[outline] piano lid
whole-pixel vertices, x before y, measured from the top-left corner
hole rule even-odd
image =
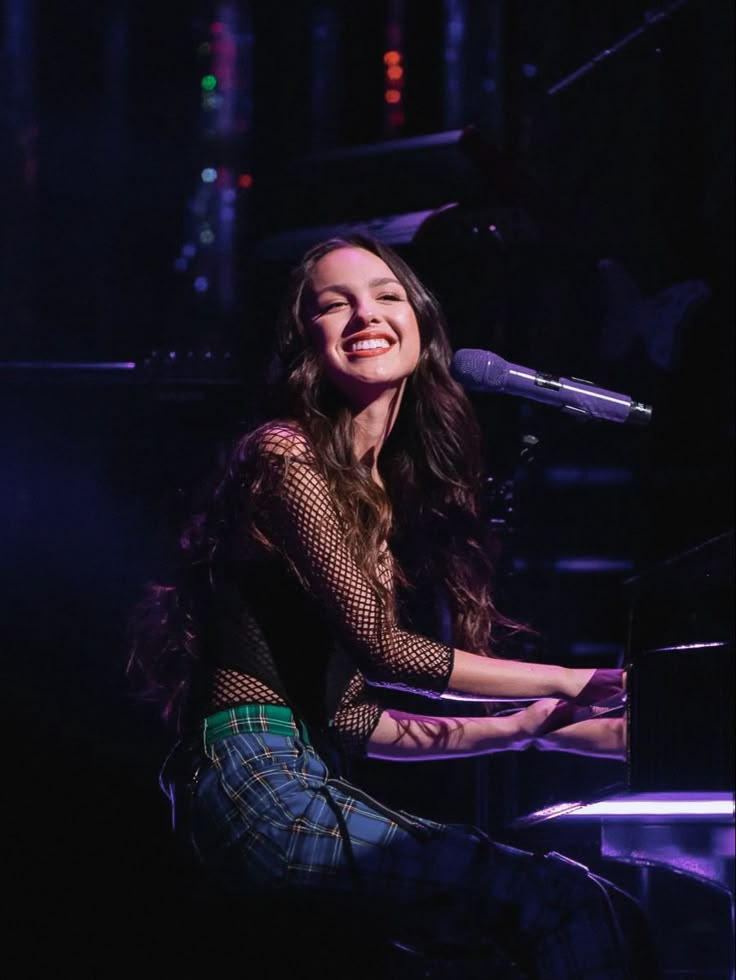
[[[734,532],[731,530],[706,541],[625,581],[624,589],[627,594],[629,610],[627,656],[631,660],[644,651],[701,647],[705,652],[716,645],[733,647],[734,627],[733,599],[734,587]]]
[[[626,580],[623,585],[632,600],[651,594],[665,592],[672,594],[696,586],[732,585],[734,580],[734,528],[724,533],[709,539]]]

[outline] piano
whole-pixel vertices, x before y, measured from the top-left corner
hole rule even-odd
[[[509,828],[509,842],[532,849],[556,849],[590,865],[590,857],[598,861],[597,871],[636,895],[649,913],[667,977],[734,980],[734,714],[736,663],[734,656],[734,535],[732,530],[708,540],[627,580],[628,636],[627,760],[622,782],[582,799],[562,801],[513,820]]]

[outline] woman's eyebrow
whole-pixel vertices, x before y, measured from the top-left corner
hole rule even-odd
[[[344,284],[331,284],[313,293],[316,298],[325,292],[332,291],[346,293],[351,292],[351,286]],[[374,288],[388,284],[393,284],[403,288],[400,282],[396,279],[392,277],[379,277],[371,280],[368,284],[370,288]]]
[[[380,277],[372,280],[369,284],[371,288],[388,284],[390,283],[401,287],[401,283],[396,279],[392,277]]]

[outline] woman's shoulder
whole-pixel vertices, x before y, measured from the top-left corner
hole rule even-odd
[[[299,423],[286,419],[270,420],[246,435],[245,444],[247,454],[262,458],[284,457],[305,460],[314,460],[314,454],[308,439],[303,429]]]

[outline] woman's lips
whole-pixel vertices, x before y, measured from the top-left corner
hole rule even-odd
[[[393,349],[393,345],[390,346],[365,349],[347,352],[348,357],[353,358],[361,358],[381,356],[387,353]]]
[[[349,357],[358,356],[373,356],[377,354],[384,353],[395,345],[396,341],[389,333],[382,330],[369,329],[357,332],[348,338],[343,345],[343,349]]]

